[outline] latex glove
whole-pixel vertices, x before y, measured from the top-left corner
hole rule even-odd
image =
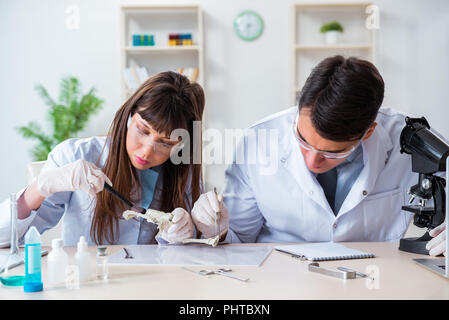
[[[429,234],[430,236],[435,237],[429,241],[428,242],[425,249],[429,250],[429,255],[434,256],[435,256],[439,255],[443,253],[445,257],[446,255],[446,235],[445,228],[446,230],[446,225],[444,222],[438,226],[430,231]]]
[[[168,224],[161,232],[161,237],[165,240],[171,243],[179,242],[184,239],[191,238],[193,237],[194,230],[194,226],[190,215],[187,211],[182,208],[177,208],[172,211],[173,217],[172,222]]]
[[[210,191],[201,195],[194,205],[192,211],[192,218],[197,228],[205,238],[211,238],[216,236],[218,232],[215,227],[215,217],[217,217],[217,224],[219,224],[220,233],[220,237],[227,232],[229,224],[229,217],[228,210],[223,202],[223,195],[218,195],[218,197],[214,191]],[[221,212],[220,217],[217,216],[216,212]]]
[[[112,186],[112,184],[108,177],[103,173],[104,172],[92,163],[85,160],[78,160],[58,168],[42,171],[37,178],[37,190],[42,196],[47,197],[57,192],[82,190],[94,196],[103,189],[105,181]]]

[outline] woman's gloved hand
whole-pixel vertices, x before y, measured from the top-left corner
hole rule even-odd
[[[214,191],[210,191],[201,195],[197,201],[196,201],[192,210],[192,219],[197,228],[202,234],[204,238],[211,238],[217,236],[217,231],[215,225],[215,218],[217,218],[217,224],[219,225],[220,237],[227,232],[229,223],[229,217],[228,210],[224,204],[222,195],[217,195]],[[220,217],[217,216],[217,212],[220,212]]]
[[[174,243],[179,242],[184,239],[191,238],[193,237],[194,230],[194,226],[191,218],[188,212],[182,208],[177,208],[172,211],[173,217],[172,222],[166,225],[164,229],[161,232],[161,237],[170,243]]]
[[[433,237],[426,245],[426,249],[429,250],[429,255],[434,256],[435,256],[439,255],[443,253],[445,257],[446,255],[446,233],[445,231],[446,227],[446,223],[444,222],[438,226],[430,231],[429,235]]]
[[[105,181],[112,186],[112,184],[108,177],[103,173],[104,172],[92,163],[84,160],[78,160],[58,168],[42,171],[37,178],[37,190],[42,196],[47,197],[57,192],[82,190],[94,196],[103,189]]]

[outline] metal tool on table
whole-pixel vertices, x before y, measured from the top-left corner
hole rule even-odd
[[[341,279],[352,279],[356,278],[356,272],[354,271],[337,271],[324,268],[320,267],[319,263],[315,262],[314,263],[310,263],[308,266],[308,270],[312,272],[314,272],[329,276],[335,277]]]
[[[118,192],[111,186],[107,183],[105,181],[104,188],[124,203],[130,207],[132,211],[138,212],[142,214],[145,214],[147,210],[141,207],[136,206],[128,200],[122,195]]]
[[[197,271],[192,270],[185,267],[181,267],[181,269],[197,274],[202,275],[208,277],[208,276],[204,274]]]
[[[129,253],[128,249],[124,248],[123,249],[125,253],[125,259],[133,259],[134,257]]]
[[[337,269],[341,271],[348,272],[355,272],[357,277],[358,276],[364,278],[368,278],[374,281],[374,278],[369,276],[366,274],[359,272],[355,270],[350,269],[345,267],[338,267]]]
[[[232,269],[228,268],[220,268],[216,270],[211,270],[203,269],[205,270],[195,271],[184,267],[180,267],[183,269],[203,276],[209,277],[207,276],[215,274],[221,275],[232,278],[238,280],[246,282],[250,279],[248,278],[244,278],[228,273],[232,271]]]

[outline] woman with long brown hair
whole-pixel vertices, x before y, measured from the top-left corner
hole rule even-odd
[[[191,82],[184,76],[174,72],[164,72],[153,76],[143,83],[116,113],[107,136],[98,136],[82,139],[69,139],[56,146],[49,155],[47,162],[36,180],[17,195],[19,239],[22,239],[29,227],[34,226],[42,233],[51,228],[64,216],[62,236],[65,245],[75,245],[82,235],[92,244],[147,244],[156,243],[157,226],[142,219],[124,220],[121,213],[130,208],[102,188],[106,182],[136,205],[173,213],[173,222],[161,232],[162,241],[175,242],[195,236],[195,230],[189,212],[201,193],[201,163],[197,160],[201,154],[201,134],[194,130],[202,118],[205,103],[204,92],[199,84]],[[0,245],[9,245],[9,201],[4,201],[0,208]],[[187,134],[182,137],[171,134],[179,129]],[[173,161],[174,157],[183,161]]]

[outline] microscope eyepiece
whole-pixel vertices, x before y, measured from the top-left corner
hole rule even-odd
[[[412,168],[413,172],[429,174],[446,170],[446,159],[449,154],[449,145],[430,130],[430,125],[424,117],[420,118],[414,118],[406,117],[405,121],[406,125],[401,133],[400,139],[401,153],[411,154],[412,158]]]

